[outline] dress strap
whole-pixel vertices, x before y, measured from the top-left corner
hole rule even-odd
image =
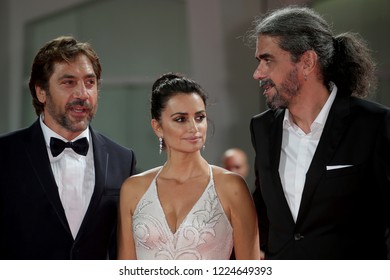
[[[155,176],[153,180],[154,181],[156,181],[157,178],[161,172],[163,168],[163,166],[161,166],[159,170]]]
[[[209,184],[210,186],[210,183],[214,183],[213,174],[212,167],[213,166],[209,164],[209,173],[210,177]]]

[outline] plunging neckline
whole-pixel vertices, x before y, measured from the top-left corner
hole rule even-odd
[[[155,192],[157,199],[158,205],[162,213],[164,222],[168,230],[171,235],[176,236],[177,234],[185,223],[193,211],[193,210],[199,203],[205,194],[212,184],[213,183],[213,179],[212,168],[210,164],[209,166],[209,181],[208,183],[199,197],[184,217],[182,221],[180,223],[175,232],[173,232],[171,227],[169,225],[168,221],[166,217],[166,214],[159,198],[157,184],[157,179],[163,167],[159,170],[154,179],[154,184]]]

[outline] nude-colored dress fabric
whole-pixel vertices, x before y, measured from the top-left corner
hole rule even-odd
[[[156,180],[161,169],[153,180],[150,186],[139,202],[135,210],[133,217],[133,233],[135,241],[137,259],[166,259],[173,260],[180,259],[185,260],[200,259],[215,259],[220,260],[229,259],[232,251],[233,243],[233,230],[216,193],[211,166],[210,167],[210,180],[202,195],[192,208],[175,233],[170,230],[157,194]]]

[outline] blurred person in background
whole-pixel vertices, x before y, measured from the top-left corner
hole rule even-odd
[[[244,151],[238,148],[230,148],[223,153],[222,160],[222,167],[232,172],[238,173],[239,174],[245,179],[247,176],[249,171],[249,167],[247,155]]]

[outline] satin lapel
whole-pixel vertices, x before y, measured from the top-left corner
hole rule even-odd
[[[99,205],[103,192],[105,188],[107,177],[107,171],[108,167],[109,155],[106,149],[105,143],[103,139],[90,128],[93,144],[94,161],[95,171],[95,185],[92,197],[91,198],[90,203],[85,216],[82,223],[78,235],[83,232],[83,228],[85,227],[88,222],[88,220],[93,219],[95,210]]]
[[[279,110],[275,112],[275,123],[272,127],[271,125],[271,130],[269,135],[270,137],[269,141],[270,145],[270,156],[271,168],[272,172],[274,172],[273,176],[279,178],[278,182],[279,182],[280,187],[282,187],[278,170],[279,170],[280,156],[281,152],[282,138],[283,128],[284,110]]]
[[[275,124],[271,127],[269,143],[270,143],[270,152],[269,157],[270,155],[271,168],[275,182],[276,189],[275,190],[280,198],[279,201],[284,201],[283,205],[281,205],[282,209],[286,212],[289,217],[291,222],[294,223],[294,221],[288,204],[285,196],[279,172],[280,157],[281,153],[283,132],[283,122],[284,118],[285,110],[276,110],[275,113]]]
[[[306,179],[301,202],[300,208],[297,219],[297,225],[305,215],[306,211],[309,211],[310,201],[322,177],[325,173],[327,164],[333,157],[339,142],[347,125],[347,117],[349,113],[349,98],[338,94],[335,99],[329,114],[320,140],[310,166],[306,175]]]
[[[31,134],[28,134],[24,140],[25,144],[26,153],[32,169],[39,182],[58,217],[66,230],[71,234],[66,217],[59,195],[58,190],[52,170],[47,152],[46,144],[44,138],[43,133],[38,120],[31,127]]]

